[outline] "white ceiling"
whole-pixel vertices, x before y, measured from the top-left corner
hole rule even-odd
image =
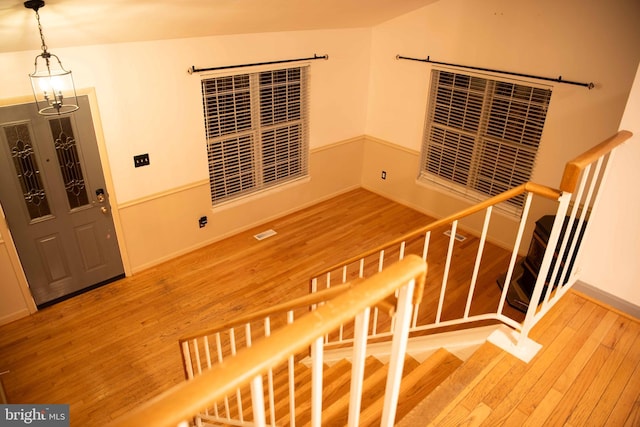
[[[58,47],[207,36],[215,35],[304,30],[369,27],[422,7],[438,0],[45,0],[46,4],[39,12],[46,43],[51,50]],[[0,0],[0,52],[37,50],[41,47],[34,10],[24,8],[23,0]]]

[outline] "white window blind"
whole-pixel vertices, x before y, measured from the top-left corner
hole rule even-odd
[[[423,141],[421,167],[421,178],[442,184],[475,200],[495,195],[528,181],[533,169],[551,95],[551,89],[529,86],[518,83],[499,81],[441,70],[433,70]],[[523,197],[509,202],[519,208],[523,202]]]
[[[303,177],[308,174],[307,66],[285,69],[211,78],[202,80],[202,88],[211,193],[213,205]]]

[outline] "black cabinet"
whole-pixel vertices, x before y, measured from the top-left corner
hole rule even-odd
[[[551,214],[542,217],[537,221],[527,255],[523,260],[518,263],[515,267],[507,297],[507,302],[516,309],[523,311],[527,310],[536,283],[555,217]],[[560,247],[569,224],[569,218],[566,217],[560,234],[560,238],[553,257],[549,271],[545,281],[545,288],[543,295],[550,284],[555,265],[560,259],[560,266],[553,284],[554,288],[559,285],[561,280],[566,281],[572,269],[587,222],[585,220],[578,231],[579,221],[574,219],[567,245],[560,256]],[[506,272],[497,279],[498,285],[503,288],[506,277]],[[579,235],[575,247],[571,252],[571,243],[577,231]]]

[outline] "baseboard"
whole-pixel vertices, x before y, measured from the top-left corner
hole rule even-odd
[[[0,319],[0,326],[6,324],[10,323],[14,321],[30,315],[30,314],[29,310],[25,309],[23,309],[18,311],[2,317]]]
[[[572,288],[572,291],[576,292],[598,304],[608,306],[606,307],[625,315],[631,317],[635,320],[640,320],[640,307],[614,295],[608,293],[598,288],[578,280]]]

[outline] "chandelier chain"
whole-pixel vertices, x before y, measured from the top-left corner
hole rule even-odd
[[[46,55],[47,52],[47,48],[48,48],[45,42],[42,27],[40,20],[39,14],[37,9],[36,8],[35,13],[38,25],[38,28],[41,40],[41,48]]]

